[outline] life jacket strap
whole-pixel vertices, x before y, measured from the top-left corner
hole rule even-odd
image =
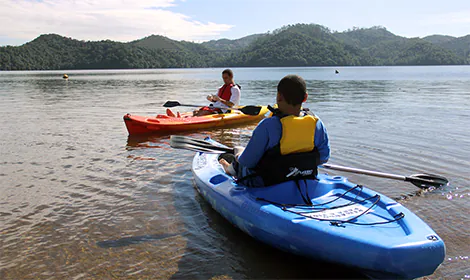
[[[281,119],[287,116],[289,116],[288,115],[281,112],[280,109],[272,107],[273,106],[269,105],[267,107],[269,111],[270,111],[274,114],[271,116],[275,116],[280,118]],[[301,111],[301,113],[303,113],[306,115],[314,116],[315,118],[315,114],[308,108],[302,108]]]

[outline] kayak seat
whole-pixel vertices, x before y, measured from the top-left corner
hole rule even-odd
[[[258,199],[262,199],[271,202],[282,204],[306,205],[305,198],[314,204],[318,204],[333,200],[341,196],[341,200],[345,202],[352,202],[365,197],[361,196],[361,187],[357,186],[352,188],[341,183],[331,183],[323,181],[311,180],[306,180],[307,184],[306,186],[304,181],[299,181],[299,187],[294,181],[282,183],[282,184],[269,187],[255,188],[247,188],[247,191],[253,196]]]
[[[306,204],[304,198],[308,198],[312,199],[323,196],[329,193],[333,190],[330,188],[326,188],[323,184],[319,184],[318,180],[306,180],[307,184],[302,180],[298,184],[294,181],[285,182],[281,184],[267,187],[253,188],[247,188],[248,192],[256,198],[261,199],[282,204]]]

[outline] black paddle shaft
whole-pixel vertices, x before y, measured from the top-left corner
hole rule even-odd
[[[255,116],[258,115],[261,111],[262,107],[260,106],[246,105],[248,106],[240,106],[228,108],[212,106],[211,104],[211,106],[207,106],[207,107],[215,109],[221,109],[239,111],[243,113],[243,114]],[[188,107],[205,107],[206,105],[187,104],[183,104],[178,101],[167,101],[163,106],[163,107],[170,108],[179,106]]]
[[[409,182],[416,186],[420,188],[426,189],[430,186],[437,187],[448,185],[449,181],[444,177],[439,175],[427,174],[417,174],[406,176],[399,175],[380,172],[367,170],[328,164],[321,165],[325,168],[340,171],[359,174],[367,175],[371,176],[391,179]]]
[[[409,182],[418,187],[426,190],[429,186],[436,187],[446,186],[450,182],[444,177],[439,175],[429,174],[417,174],[406,176],[373,171],[329,164],[323,164],[322,166],[329,169],[352,173],[367,175],[371,176],[391,179]],[[210,153],[234,153],[234,149],[228,147],[215,145],[204,140],[183,136],[172,135],[170,141],[170,145],[175,148],[192,150],[194,151]]]

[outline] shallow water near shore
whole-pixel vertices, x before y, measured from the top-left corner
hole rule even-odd
[[[154,115],[165,111],[160,105],[169,100],[179,100],[188,103],[204,103],[204,97],[215,92],[220,83],[220,69],[167,69],[163,70],[67,71],[70,78],[64,81],[60,71],[0,72],[0,111],[4,115],[0,127],[0,279],[71,279],[108,278],[209,279],[214,277],[251,278],[363,278],[358,272],[343,267],[285,254],[260,243],[233,227],[212,209],[194,189],[190,168],[193,152],[170,149],[168,136],[129,137],[122,120],[124,114]],[[255,68],[234,69],[236,82],[242,85],[242,104],[270,104],[274,102],[277,82],[286,74],[297,73],[306,79],[310,95],[307,104],[324,122],[329,132],[332,150],[331,163],[406,175],[423,172],[443,175],[451,181],[450,186],[423,193],[411,184],[344,173],[337,173],[398,200],[429,224],[445,240],[447,252],[445,261],[429,279],[458,279],[470,277],[470,86],[470,66],[450,67]],[[244,145],[249,139],[254,125],[190,133],[194,137],[210,136],[228,145]]]

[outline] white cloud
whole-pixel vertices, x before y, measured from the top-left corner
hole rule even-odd
[[[195,40],[203,40],[208,37],[216,35],[231,29],[231,25],[208,22],[204,23],[193,19],[183,14],[164,9],[175,5],[175,0],[53,0],[0,0],[0,37],[30,40],[41,34],[53,33],[84,40],[95,40],[108,39],[122,41],[128,41],[138,39],[151,34],[160,34],[174,39]]]

